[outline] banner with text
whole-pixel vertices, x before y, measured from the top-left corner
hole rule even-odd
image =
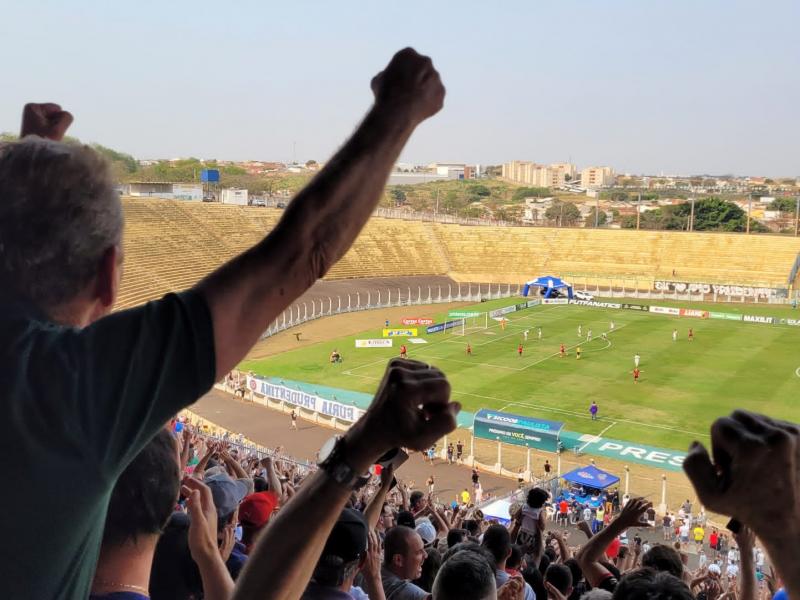
[[[689,282],[681,282],[661,280],[654,281],[654,290],[682,294],[714,294],[722,296],[729,296],[764,299],[775,298],[783,298],[787,297],[787,290],[782,288],[757,287],[733,285],[729,285]]]
[[[401,318],[401,324],[405,326],[418,325],[423,325],[425,326],[434,324],[434,320],[430,318]]]
[[[624,303],[621,306],[622,309],[630,310],[634,310],[648,312],[650,307],[647,305],[632,304]]]
[[[355,407],[335,400],[331,400],[312,394],[292,389],[285,386],[276,384],[248,375],[247,380],[248,388],[258,395],[279,401],[283,401],[294,406],[312,411],[326,416],[353,423],[366,412]]]
[[[773,324],[776,320],[772,317],[756,315],[742,315],[742,321],[747,322],[763,324]]]
[[[714,319],[718,319],[733,320],[742,321],[742,314],[722,312],[709,311],[709,318]]]
[[[474,437],[538,449],[553,452],[557,451],[559,434],[565,423],[540,419],[486,409],[482,409],[475,414],[473,426]]]
[[[620,303],[606,302],[593,301],[579,300],[572,300],[571,304],[601,308],[616,309],[620,309],[624,306]]]
[[[688,317],[701,318],[705,319],[709,318],[709,311],[693,309],[681,308],[680,311],[680,316]]]
[[[672,471],[681,471],[686,452],[656,447],[608,438],[569,431],[562,431],[560,438],[565,450],[577,449],[586,454],[605,457],[622,461],[635,463]]]
[[[474,311],[448,311],[448,318],[470,318],[482,316],[483,312]]]
[[[393,346],[393,339],[355,339],[355,348],[384,348]]]
[[[649,310],[651,313],[678,316],[680,315],[680,309],[672,307],[649,306]]]
[[[426,328],[426,333],[430,334],[439,332],[447,330],[462,324],[462,320],[453,320],[442,323],[431,325]]]
[[[418,329],[414,328],[410,328],[408,329],[383,329],[382,337],[413,337],[417,336]]]
[[[518,309],[515,305],[511,306],[504,307],[497,309],[493,310],[489,312],[489,318],[493,318],[514,312]]]
[[[547,305],[564,305],[569,304],[569,298],[543,298],[541,301],[542,304]]]

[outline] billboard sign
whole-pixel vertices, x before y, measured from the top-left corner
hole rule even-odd
[[[374,348],[379,347],[384,348],[393,346],[393,339],[355,339],[355,348]]]
[[[483,313],[475,311],[448,311],[448,318],[467,318],[478,317],[482,315]]]
[[[405,326],[418,325],[432,325],[434,322],[434,320],[429,318],[401,318],[401,324]]]
[[[564,426],[563,422],[552,421],[486,409],[482,409],[475,414],[473,426],[473,430],[475,437],[554,452],[558,450],[558,443],[559,433]]]
[[[417,336],[418,331],[416,328],[402,329],[391,329],[383,329],[382,337],[413,337]]]

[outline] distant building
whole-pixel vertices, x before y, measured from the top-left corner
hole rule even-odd
[[[224,204],[231,204],[244,206],[248,206],[248,189],[243,189],[228,188],[220,190],[220,201]]]
[[[566,182],[575,179],[577,171],[575,166],[569,163],[556,163],[548,165],[543,165],[528,161],[513,161],[502,164],[502,177],[512,181],[534,187],[544,187],[551,188],[564,186]]]
[[[581,172],[581,186],[590,189],[596,189],[613,185],[615,178],[614,171],[609,167],[586,167]]]
[[[202,201],[203,197],[203,188],[202,184],[196,183],[165,183],[143,182],[131,182],[121,186],[123,195],[138,197],[152,197],[196,201]]]

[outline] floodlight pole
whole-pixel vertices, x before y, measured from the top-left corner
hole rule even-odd
[[[798,235],[798,227],[800,224],[800,196],[796,196],[796,205],[795,226],[795,230],[794,234],[796,238]]]

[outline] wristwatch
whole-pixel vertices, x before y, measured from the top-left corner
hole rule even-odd
[[[359,489],[368,483],[371,477],[371,473],[369,472],[362,474],[357,473],[345,460],[344,455],[345,442],[343,436],[337,435],[331,438],[324,443],[319,452],[319,458],[318,463],[319,468],[325,471],[338,483],[353,490]]]

